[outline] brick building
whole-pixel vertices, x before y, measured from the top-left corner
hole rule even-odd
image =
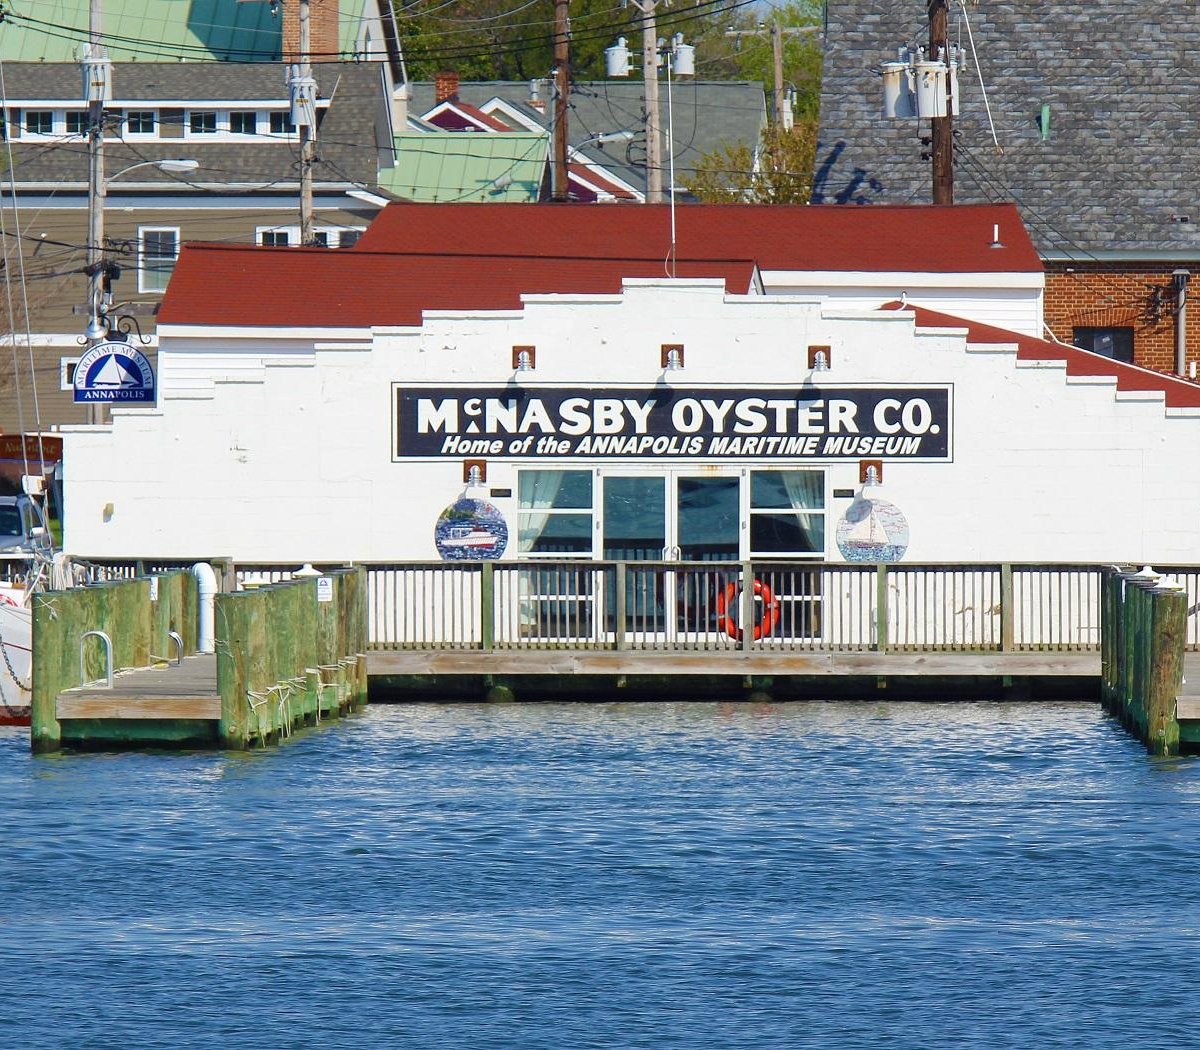
[[[1010,200],[1017,204],[1046,266],[1045,320],[1052,337],[1147,367],[1172,372],[1176,361],[1177,269],[1200,274],[1200,217],[1193,175],[1200,160],[1200,124],[1195,107],[1183,101],[1200,90],[1196,66],[1183,58],[1200,46],[1200,7],[1171,5],[1164,0],[1103,0],[1086,6],[1057,0],[997,0],[965,8],[951,4],[951,39],[967,46],[967,66],[958,76],[960,113],[954,120],[956,203]],[[926,5],[920,0],[828,0],[820,142],[814,184],[814,203],[918,203],[930,200],[929,122],[882,118],[880,67],[903,46],[927,45]],[[1186,374],[1200,361],[1200,311],[1191,309],[1186,320]]]

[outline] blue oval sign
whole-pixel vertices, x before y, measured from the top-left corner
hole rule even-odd
[[[76,365],[73,383],[73,402],[78,403],[96,403],[100,402],[142,404],[154,404],[156,400],[155,378],[152,366],[140,350],[125,341],[110,341],[94,345],[85,352]]]

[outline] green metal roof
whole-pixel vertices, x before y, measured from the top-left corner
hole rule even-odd
[[[272,16],[269,0],[105,0],[102,22],[104,43],[113,61],[229,60],[262,62],[280,60],[282,49],[282,14]],[[0,25],[0,59],[7,62],[74,62],[80,60],[87,38],[90,0],[12,0],[7,18]],[[339,13],[341,51],[353,55],[357,30],[367,0],[342,0]]]
[[[542,133],[521,133],[430,132],[396,135],[397,163],[394,168],[381,171],[378,185],[401,197],[420,202],[532,202],[538,199],[546,164],[549,138]]]

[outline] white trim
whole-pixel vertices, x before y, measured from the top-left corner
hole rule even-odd
[[[898,287],[914,291],[918,288],[1016,288],[1043,289],[1045,284],[1045,275],[1042,271],[992,272],[932,272],[794,270],[762,269],[761,274],[766,287],[794,287],[802,288],[818,285],[855,288]]]
[[[476,108],[490,116],[494,115],[495,111],[499,110],[507,117],[515,121],[534,133],[548,134],[545,125],[532,119],[512,106],[507,100],[496,96]]]

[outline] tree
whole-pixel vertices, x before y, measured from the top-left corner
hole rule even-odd
[[[536,0],[527,7],[507,0],[415,0],[395,7],[409,76],[415,80],[430,80],[440,70],[454,70],[465,80],[523,80],[548,76],[553,66],[554,0]],[[678,0],[670,6],[661,1],[656,12],[658,35],[666,40],[679,31],[697,48],[697,76],[707,79],[773,80],[770,38],[765,32],[760,39],[733,40],[725,35],[728,28],[752,30],[758,17],[737,0],[713,4],[698,0]],[[604,50],[624,34],[636,53],[640,45],[640,13],[634,4],[622,9],[612,0],[570,0],[572,79],[581,80],[604,78]],[[820,44],[815,35],[784,39],[784,75],[797,89],[800,100],[796,111],[805,113],[809,98],[815,99],[820,67]],[[820,25],[820,0],[792,0],[773,11],[784,26]]]
[[[817,131],[816,115],[798,121],[790,131],[773,125],[765,130],[757,154],[748,145],[730,146],[704,156],[685,185],[689,192],[705,203],[805,204],[809,202]]]

